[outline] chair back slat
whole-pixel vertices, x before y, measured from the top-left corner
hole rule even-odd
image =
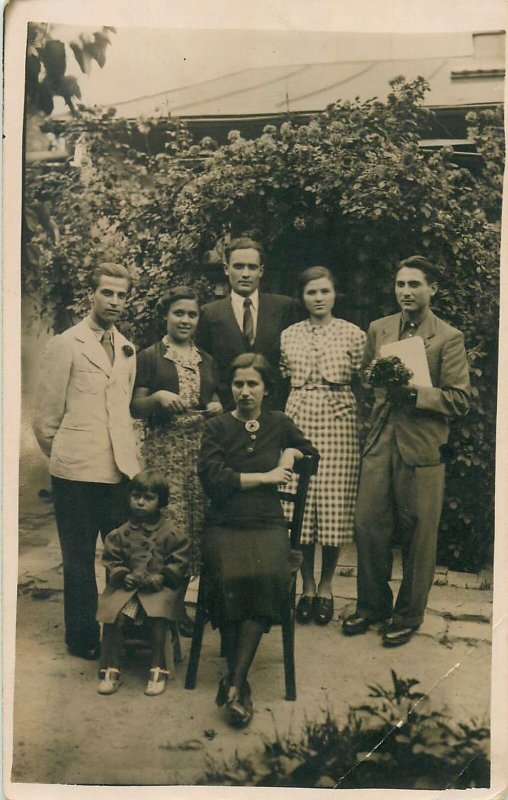
[[[298,549],[300,545],[300,539],[306,500],[310,478],[317,473],[319,456],[305,455],[303,458],[295,462],[294,471],[299,475],[296,493],[290,493],[282,490],[278,493],[281,500],[284,500],[293,504],[293,511],[291,520],[288,525],[290,532],[290,545],[292,549]]]

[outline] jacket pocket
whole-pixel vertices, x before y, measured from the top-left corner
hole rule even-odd
[[[104,373],[98,369],[95,370],[89,369],[87,370],[76,370],[74,378],[75,386],[78,391],[85,394],[94,394],[98,392],[104,381],[101,379]]]

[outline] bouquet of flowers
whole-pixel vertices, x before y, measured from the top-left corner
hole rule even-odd
[[[384,388],[388,390],[393,388],[407,385],[413,376],[413,372],[407,368],[398,356],[389,356],[375,359],[374,359],[365,370],[365,376],[367,380],[373,387]]]

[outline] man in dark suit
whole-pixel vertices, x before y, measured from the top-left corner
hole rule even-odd
[[[395,293],[402,312],[377,320],[370,325],[362,367],[367,367],[379,354],[382,345],[417,336],[423,339],[432,386],[409,385],[390,390],[377,389],[372,415],[372,425],[363,453],[355,521],[358,564],[357,586],[358,596],[356,613],[343,621],[343,632],[348,635],[363,634],[373,622],[393,619],[384,629],[383,642],[384,646],[397,646],[408,642],[422,622],[434,576],[437,535],[443,500],[446,451],[450,420],[467,414],[470,402],[469,370],[463,335],[431,312],[429,303],[437,290],[439,269],[422,256],[413,256],[400,263],[396,274]],[[395,606],[389,584],[392,566],[392,538],[395,527],[401,539],[403,575]]]
[[[260,244],[248,237],[233,239],[226,249],[226,261],[225,272],[228,277],[231,289],[230,297],[204,305],[196,335],[196,343],[215,358],[219,374],[219,396],[224,409],[232,408],[233,404],[228,375],[229,366],[234,358],[244,352],[261,353],[273,367],[275,374],[279,376],[280,335],[283,330],[295,321],[293,313],[294,305],[292,300],[284,295],[259,293],[259,286],[263,271],[263,250]],[[282,409],[285,401],[285,387],[279,377],[272,397],[267,398],[267,404],[274,408]]]

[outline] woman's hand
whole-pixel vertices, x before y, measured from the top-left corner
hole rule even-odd
[[[205,406],[204,416],[208,417],[220,414],[223,412],[223,407],[219,401],[211,401]]]
[[[278,466],[266,473],[264,473],[264,482],[268,484],[275,484],[275,485],[288,483],[292,476],[292,469],[287,467],[282,466]]]
[[[164,576],[161,574],[156,574],[148,577],[145,582],[144,587],[145,589],[150,590],[156,592],[160,591],[163,587],[164,583]]]
[[[131,573],[127,573],[124,578],[124,586],[125,588],[130,590],[135,588],[139,585],[138,581],[135,576]]]
[[[178,394],[165,390],[160,390],[151,395],[157,402],[160,407],[170,412],[177,413],[185,411],[187,407],[186,406]]]
[[[294,462],[303,458],[303,453],[296,448],[286,448],[282,453],[277,466],[282,467],[292,470],[294,465]]]

